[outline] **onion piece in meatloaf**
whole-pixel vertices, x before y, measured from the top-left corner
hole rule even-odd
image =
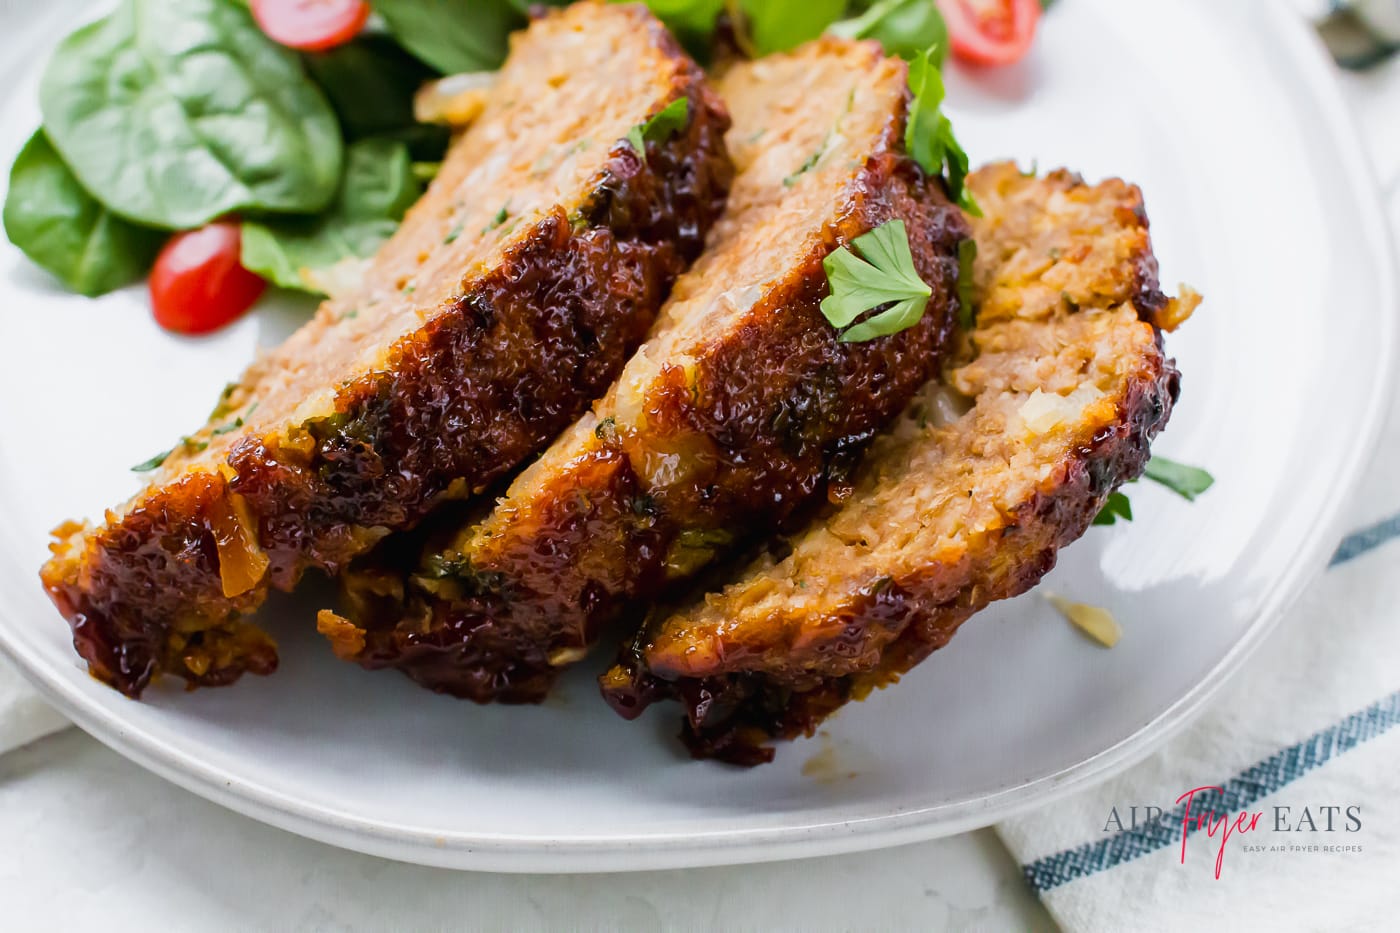
[[[1001,163],[976,172],[969,184],[985,215],[972,221],[978,250],[973,279],[980,312],[943,378],[929,385],[872,448],[857,471],[851,496],[788,542],[788,553],[761,559],[728,586],[671,615],[659,613],[602,681],[604,696],[628,719],[658,697],[675,697],[688,708],[683,735],[693,754],[752,765],[772,758],[768,740],[808,734],[837,707],[887,684],[948,641],[962,622],[989,603],[1032,588],[1055,563],[1056,552],[1083,534],[1112,490],[1142,473],[1152,437],[1164,427],[1178,393],[1178,372],[1163,352],[1159,325],[1169,328],[1191,313],[1198,296],[1169,299],[1160,294],[1140,192],[1117,179],[1090,186],[1064,170],[1036,179]]]
[[[722,208],[732,169],[722,143],[729,117],[702,73],[644,7],[584,4],[544,15],[516,36],[487,110],[452,148],[431,188],[372,262],[360,287],[322,305],[315,318],[231,385],[208,423],[167,458],[147,487],[96,525],[61,528],[41,578],[73,630],[75,645],[95,676],[134,697],[160,672],[180,675],[193,685],[225,685],[245,671],[268,674],[277,664],[272,638],[241,617],[262,603],[270,585],[290,589],[308,567],[333,573],[391,530],[411,527],[439,501],[479,491],[548,443],[604,391],[646,333],[674,278],[702,248],[704,235]],[[645,143],[643,156],[628,139],[630,131],[684,98],[685,118]]]
[[[465,524],[443,547],[428,547],[406,581],[380,565],[346,575],[345,617],[323,611],[319,625],[341,656],[372,668],[395,667],[432,689],[479,701],[537,702],[562,667],[581,658],[609,619],[701,568],[747,530],[766,533],[822,492],[831,471],[848,468],[858,451],[934,373],[957,316],[957,249],[969,230],[937,179],[927,176],[903,151],[908,94],[906,65],[870,43],[823,39],[788,54],[736,65],[718,83],[735,119],[727,141],[738,169],[728,206],[697,263],[679,280],[656,328],[607,395],[513,483],[495,510],[478,525]],[[866,342],[844,342],[818,308],[828,289],[822,262],[835,248],[893,219],[905,223],[915,268],[933,294],[920,322],[898,333]]]

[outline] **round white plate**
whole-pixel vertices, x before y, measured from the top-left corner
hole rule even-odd
[[[1184,370],[1182,401],[1158,450],[1213,471],[1218,484],[1195,506],[1148,484],[1133,486],[1134,523],[1091,531],[1065,554],[1046,587],[1113,610],[1125,633],[1111,652],[1088,642],[1034,594],[992,607],[902,683],[840,713],[817,738],[780,747],[776,764],[747,771],[685,759],[674,740],[679,710],[664,705],[629,725],[599,702],[592,680],[607,652],[582,665],[541,708],[482,708],[425,693],[395,674],[371,674],[335,661],[312,629],[313,598],[275,598],[260,615],[283,643],[278,674],[191,694],[168,682],[134,703],[88,678],[36,577],[49,528],[65,517],[96,514],[137,487],[128,469],[200,421],[221,387],[262,344],[281,339],[306,305],[273,303],[213,339],[181,340],[158,331],[139,287],[93,302],[63,293],[7,246],[0,262],[0,643],[55,704],[100,740],[168,779],[247,815],[334,844],[400,859],[453,867],[523,871],[626,870],[763,860],[891,845],[980,826],[1126,767],[1178,729],[1254,646],[1327,557],[1339,535],[1333,519],[1365,460],[1391,387],[1395,307],[1386,237],[1362,154],[1320,47],[1278,4],[1064,0],[1050,12],[1028,65],[995,75],[951,74],[948,87],[957,127],[976,162],[1005,156],[1134,180],[1143,186],[1166,285],[1187,280],[1207,296],[1196,318],[1166,342]],[[0,152],[13,153],[35,124],[35,58],[74,20],[65,14],[31,30],[7,29],[0,50],[15,70],[0,121]]]

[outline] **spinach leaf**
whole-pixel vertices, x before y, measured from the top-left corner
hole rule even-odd
[[[926,49],[932,49],[935,64],[942,66],[948,44],[948,34],[946,24],[933,0],[878,0],[860,15],[834,23],[828,32],[846,38],[871,38],[879,41],[887,53],[910,59]]]
[[[848,3],[843,0],[644,0],[651,11],[669,27],[692,53],[707,53],[720,14],[728,7],[742,13],[742,22],[735,24],[740,46],[748,52],[759,55],[790,49],[827,31],[846,38],[872,38],[881,42],[887,52],[907,58],[936,45],[939,65],[948,43],[946,25],[933,0],[880,0]]]
[[[718,15],[723,9],[725,0],[645,0],[647,6],[654,15],[680,36],[708,36],[713,32]],[[626,0],[613,0],[613,2],[626,2]]]
[[[437,73],[405,51],[386,34],[367,33],[348,43],[323,52],[303,53],[302,58],[307,70],[326,95],[339,120],[347,142],[371,137],[392,138],[406,143],[415,162],[435,162],[441,160],[450,142],[451,130],[445,126],[417,123],[413,110],[413,96],[420,86]]]
[[[713,36],[719,15],[724,9],[726,0],[644,0],[645,4],[670,30],[689,53],[702,63],[709,62],[713,49]],[[634,0],[609,0],[609,2],[634,2]]]
[[[39,265],[53,274],[72,290],[92,298],[145,276],[164,239],[161,233],[134,225],[117,217],[87,193],[54,149],[41,129],[23,146],[11,170],[8,193],[3,212],[3,223],[9,239]]]
[[[399,141],[369,138],[351,144],[347,151],[345,176],[338,197],[328,212],[314,217],[270,219],[264,222],[244,222],[242,229],[241,264],[282,287],[321,293],[326,271],[342,261],[367,258],[394,232],[405,211],[419,196],[422,187],[413,171],[407,147]]]
[[[41,79],[40,100],[47,136],[84,186],[116,214],[153,226],[177,229],[192,228],[231,211],[316,212],[333,199],[340,174],[344,146],[335,116],[319,89],[307,78],[296,54],[265,37],[245,8],[232,0],[125,0],[112,14],[72,33],[57,47]]]
[[[787,50],[818,36],[844,14],[846,6],[845,0],[743,0],[741,5],[747,21],[747,30],[755,51],[760,55]]]
[[[451,130],[449,126],[429,124],[415,124],[375,135],[375,138],[392,140],[403,143],[407,148],[414,162],[421,164],[441,163],[449,146],[451,139]]]
[[[510,0],[373,0],[372,6],[381,16],[396,39],[413,55],[444,74],[497,69],[505,58],[509,32],[525,24],[524,10]]]
[[[415,125],[413,97],[420,86],[435,76],[435,72],[405,51],[387,35],[367,33],[349,42],[325,51],[303,53],[302,58],[308,72],[324,92],[339,119],[347,140],[351,141],[398,131]]]

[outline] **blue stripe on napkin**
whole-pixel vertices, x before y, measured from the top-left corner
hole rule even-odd
[[[1253,766],[1222,785],[1223,791],[1200,796],[1194,813],[1208,807],[1219,814],[1238,812],[1336,757],[1400,724],[1400,690]],[[1038,894],[1180,842],[1185,811],[1184,803],[1158,818],[1117,833],[1104,840],[1066,850],[1023,866],[1024,878]],[[1193,823],[1186,831],[1194,835],[1198,827]]]
[[[1396,514],[1348,535],[1341,542],[1329,563],[1329,567],[1344,563],[1400,535],[1400,514]]]

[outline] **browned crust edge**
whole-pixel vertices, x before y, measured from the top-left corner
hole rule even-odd
[[[864,630],[879,627],[896,633],[872,670],[843,676],[814,676],[807,685],[791,686],[765,674],[742,674],[664,681],[644,674],[620,689],[604,690],[606,699],[629,719],[654,700],[668,696],[680,700],[688,710],[681,737],[695,758],[715,758],[746,766],[766,762],[774,755],[768,742],[813,734],[821,722],[839,707],[893,681],[950,640],[960,625],[991,602],[1026,592],[1054,567],[1059,549],[1083,536],[1112,490],[1140,476],[1150,456],[1150,440],[1164,428],[1179,392],[1179,374],[1172,361],[1163,356],[1158,333],[1157,354],[1131,384],[1118,406],[1117,423],[1061,464],[1033,499],[1020,508],[1012,525],[1021,559],[1008,565],[1000,577],[979,579],[946,602],[931,604],[923,594],[942,582],[914,576],[863,589],[841,614],[844,631],[853,645],[865,641]]]
[[[78,557],[57,554],[41,569],[42,584],[72,629],[75,647],[95,677],[134,698],[160,673],[178,674],[192,686],[228,685],[244,672],[271,673],[277,665],[275,642],[241,616],[259,606],[271,585],[287,589],[312,566],[334,572],[389,528],[411,527],[457,483],[475,491],[508,472],[564,428],[606,387],[643,336],[676,275],[697,255],[725,200],[733,171],[723,141],[729,114],[690,61],[673,78],[674,95],[691,99],[690,127],[640,158],[627,143],[616,144],[581,217],[548,216],[493,270],[422,330],[394,346],[392,368],[340,388],[334,417],[302,426],[314,443],[291,449],[271,437],[247,439],[229,453],[232,481],[210,473],[194,474],[156,492],[91,536]],[[270,570],[254,588],[231,598],[223,594],[216,537],[233,495],[243,498],[256,518],[258,542],[271,558]],[[684,53],[654,21],[652,37],[679,61]]]
[[[1150,440],[1165,427],[1180,391],[1180,373],[1165,355],[1157,319],[1171,303],[1159,289],[1157,262],[1144,235],[1141,252],[1132,261],[1131,303],[1141,320],[1154,328],[1153,343],[1118,403],[1116,423],[1059,465],[1037,495],[1019,510],[1013,527],[1021,560],[1006,563],[996,578],[981,577],[950,600],[935,601],[929,594],[946,582],[937,568],[929,568],[930,580],[918,574],[865,587],[833,613],[829,630],[840,632],[842,646],[884,645],[873,665],[853,664],[849,674],[802,673],[796,667],[791,678],[755,672],[669,679],[649,670],[644,658],[645,633],[623,651],[619,663],[599,681],[604,698],[624,718],[633,719],[654,701],[676,699],[687,709],[681,737],[696,758],[713,758],[747,766],[768,762],[774,755],[771,741],[813,734],[823,720],[841,706],[893,681],[948,642],[964,621],[994,600],[1013,597],[1031,589],[1055,564],[1058,551],[1084,534],[1112,490],[1140,476],[1150,456]],[[1082,177],[1062,169],[1048,174],[1045,180],[1057,188],[1083,185]],[[1133,218],[1146,234],[1147,220],[1139,191],[1130,187]]]
[[[648,446],[665,448],[670,439],[693,448],[698,437],[713,466],[655,495],[633,469],[637,441],[618,431],[554,479],[548,493],[535,499],[521,531],[466,550],[459,579],[471,591],[462,598],[442,599],[418,589],[406,605],[382,600],[356,622],[366,628],[366,645],[358,660],[368,668],[397,667],[428,688],[481,702],[538,702],[566,663],[580,659],[606,625],[632,606],[657,595],[726,549],[728,533],[738,522],[760,530],[780,525],[821,494],[832,476],[849,468],[862,448],[934,373],[957,321],[957,244],[971,234],[964,218],[947,200],[940,185],[902,153],[902,120],[896,119],[862,170],[851,203],[802,265],[756,309],[749,323],[710,348],[694,388],[679,365],[662,368],[665,387],[647,400]],[[934,292],[921,323],[899,334],[865,343],[841,343],[818,307],[828,288],[822,262],[832,249],[895,217],[906,221],[919,274]],[[704,539],[708,545],[686,552],[684,572],[674,571],[676,550],[684,535]]]

